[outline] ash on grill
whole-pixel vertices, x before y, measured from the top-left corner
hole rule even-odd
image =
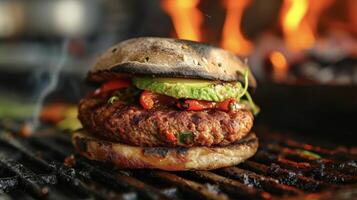
[[[283,134],[265,132],[260,134],[260,149],[253,158],[237,166],[211,171],[168,172],[153,170],[117,170],[103,164],[91,161],[77,155],[70,157],[74,154],[70,139],[69,134],[63,134],[52,128],[45,129],[28,138],[17,137],[16,131],[2,128],[0,135],[0,198],[17,199],[68,199],[189,199],[195,198],[202,199],[234,199],[238,198],[251,199],[302,199],[350,199],[357,198],[357,155],[347,151],[347,147],[343,150],[330,149],[303,143]]]

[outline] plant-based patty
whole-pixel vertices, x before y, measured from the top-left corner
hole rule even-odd
[[[120,100],[110,104],[104,99],[93,97],[87,97],[82,99],[79,105],[79,117],[85,129],[96,135],[114,142],[119,142],[136,146],[146,146],[155,147],[162,146],[169,147],[182,146],[186,147],[199,146],[224,146],[239,140],[245,136],[250,130],[253,124],[253,115],[249,110],[242,109],[226,112],[218,110],[190,111],[184,111],[169,107],[160,107],[147,110],[135,104],[128,105]]]

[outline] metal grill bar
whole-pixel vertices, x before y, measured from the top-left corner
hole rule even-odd
[[[273,194],[282,195],[299,195],[303,193],[302,191],[293,187],[286,185],[280,184],[279,181],[270,177],[266,177],[247,170],[236,167],[227,167],[229,168],[222,169],[217,172],[224,174],[223,175],[237,179],[247,185],[252,185],[255,187],[260,188]]]
[[[239,196],[252,199],[271,199],[271,195],[270,194],[260,190],[248,186],[242,183],[232,179],[222,176],[216,174],[212,172],[206,171],[195,171],[197,172],[192,172],[192,175],[200,178],[213,184],[219,184],[224,191],[231,194],[235,196]]]
[[[335,183],[333,184],[342,183],[350,183],[357,182],[357,176],[353,176],[345,173],[347,169],[344,167],[339,169],[335,169],[331,166],[329,166],[323,163],[318,163],[316,162],[311,164],[307,162],[297,162],[289,160],[280,156],[275,155],[265,152],[260,152],[255,156],[255,160],[261,161],[265,163],[275,163],[284,168],[291,170],[297,171],[306,176],[311,177],[315,179],[321,180],[327,183]],[[342,165],[345,166],[347,165]]]
[[[138,192],[139,196],[143,197],[147,199],[169,199],[163,194],[162,194],[160,190],[144,183],[141,181],[132,177],[128,176],[123,172],[115,172],[110,170],[106,171],[99,168],[95,167],[82,159],[83,158],[78,158],[76,162],[88,172],[90,176],[84,178],[89,178],[105,184],[111,183],[117,189],[121,190],[124,188],[129,191],[133,191]]]
[[[282,168],[274,163],[273,163],[269,166],[251,161],[246,161],[242,166],[246,169],[251,170],[257,173],[267,176],[273,177],[279,181],[279,183],[285,184],[287,185],[296,187],[302,190],[309,191],[316,191],[322,189],[325,185],[323,182],[317,181],[311,178],[303,176],[298,172]]]
[[[42,178],[40,174],[41,179],[37,178],[32,171],[28,169],[24,169],[23,165],[19,164],[12,166],[10,162],[2,162],[8,165],[12,168],[20,168],[23,170],[12,171],[16,176],[8,179],[13,179],[17,180],[19,176],[20,177],[24,177],[25,181],[27,178],[33,182],[33,178],[31,177],[36,177],[35,182],[35,188],[28,188],[31,190],[38,190],[34,192],[31,191],[29,192],[32,196],[41,198],[46,196],[49,192],[49,187],[41,187],[36,185],[38,182],[43,185],[45,180],[53,180],[51,181],[45,181],[46,184],[56,184],[58,179],[60,181],[70,188],[77,194],[82,197],[86,196],[90,197],[94,197],[97,199],[105,199],[104,197],[94,191],[90,189],[77,178],[75,176],[74,169],[65,166],[61,163],[55,161],[51,161],[51,164],[37,158],[32,154],[26,151],[24,151],[25,147],[20,145],[22,144],[19,141],[13,138],[7,138],[8,145],[12,147],[15,151],[28,159],[33,161],[32,165],[33,164],[39,165],[44,168],[41,168],[51,172],[52,173]],[[5,142],[5,140],[1,139],[0,142]],[[16,190],[17,187],[11,188]],[[28,173],[32,176],[27,176]],[[15,167],[19,165],[21,167]],[[10,188],[7,188],[9,192]]]
[[[229,199],[227,195],[210,190],[205,186],[199,183],[189,180],[183,178],[172,173],[160,171],[154,171],[150,174],[154,177],[178,186],[179,188],[180,189],[193,195],[199,198],[214,200],[224,200]]]
[[[19,184],[20,185],[24,188],[24,190],[37,197],[41,198],[47,195],[48,193],[48,187],[46,187],[46,184],[52,184],[56,182],[57,181],[56,176],[50,175],[46,177],[47,178],[38,176],[28,169],[26,168],[21,164],[13,160],[1,160],[0,163],[0,167],[5,168],[10,171],[14,173]]]

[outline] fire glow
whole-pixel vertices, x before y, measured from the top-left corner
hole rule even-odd
[[[227,10],[226,17],[223,28],[222,39],[222,44],[221,42],[222,47],[233,52],[237,54],[246,56],[250,54],[252,50],[253,46],[250,41],[247,40],[243,35],[240,27],[242,19],[243,12],[246,7],[250,4],[250,0],[225,0],[225,6]]]
[[[274,51],[270,54],[269,58],[273,68],[273,79],[278,82],[285,80],[288,72],[288,63],[286,59],[283,54],[278,51]]]
[[[313,34],[306,20],[303,19],[307,12],[308,8],[308,0],[285,0],[283,5],[283,9],[281,14],[282,22],[282,29],[285,39],[286,45],[289,49],[293,51],[297,51],[311,47],[313,44],[315,39]]]
[[[202,31],[203,15],[197,7],[201,0],[162,0],[161,5],[164,11],[171,17],[177,37],[181,39],[186,39],[196,41],[202,41]],[[226,15],[222,32],[222,38],[221,45],[222,47],[235,53],[238,55],[246,56],[250,54],[253,48],[252,43],[244,37],[240,27],[241,23],[242,16],[245,9],[251,2],[250,0],[242,0],[238,1],[234,0],[227,0],[223,2],[226,9]]]
[[[315,43],[317,35],[317,26],[319,17],[323,11],[329,7],[334,0],[321,0],[317,1],[311,0],[284,0],[280,18],[281,20],[282,31],[284,35],[285,42],[288,49],[295,52],[311,48]]]
[[[201,0],[163,0],[161,4],[163,9],[171,18],[178,38],[196,41],[201,41],[201,27],[203,20],[202,14],[197,7],[200,1]]]
[[[357,28],[350,24],[356,24],[357,20],[356,15],[354,11],[357,5],[356,0],[346,0],[347,16],[351,22],[340,21],[339,19],[334,21],[334,16],[329,16],[331,7],[339,2],[335,0],[282,0],[281,8],[276,15],[278,20],[271,23],[272,29],[268,29],[262,32],[254,41],[251,41],[243,34],[246,30],[251,35],[255,35],[252,27],[259,27],[257,26],[249,26],[244,32],[242,29],[242,18],[244,13],[253,1],[251,0],[224,0],[217,2],[218,9],[213,5],[207,6],[206,1],[194,0],[161,0],[161,5],[164,11],[170,16],[173,23],[176,38],[212,43],[232,52],[239,56],[248,56],[257,60],[269,60],[273,67],[271,76],[276,81],[282,81],[287,80],[290,64],[304,59],[305,55],[308,55],[309,51],[318,51],[319,48],[324,48],[325,44],[335,43],[331,36],[335,34],[340,34],[339,30],[345,30],[349,33],[353,33]],[[223,11],[218,15],[214,14],[214,20],[210,17],[205,17],[204,13],[200,11],[201,6],[204,9],[213,10],[218,12]],[[255,23],[254,20],[262,20],[258,18],[251,18],[252,14],[251,10],[257,9],[253,4],[246,16],[251,23]],[[221,16],[223,21],[216,23],[220,16]],[[353,47],[340,47],[341,49],[345,48],[349,48],[353,49]],[[214,24],[213,30],[211,25]],[[349,46],[353,46],[352,42]]]

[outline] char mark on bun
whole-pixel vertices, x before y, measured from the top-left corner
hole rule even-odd
[[[247,65],[229,52],[205,44],[189,41],[164,38],[136,38],[119,43],[101,55],[87,77],[90,82],[102,84],[95,91],[81,100],[79,104],[79,117],[84,129],[73,134],[72,141],[78,152],[90,159],[110,162],[121,168],[153,168],[167,170],[211,169],[238,164],[251,156],[256,152],[258,144],[255,134],[251,132],[254,116],[259,110],[248,93],[253,91],[256,86],[256,82]]]

